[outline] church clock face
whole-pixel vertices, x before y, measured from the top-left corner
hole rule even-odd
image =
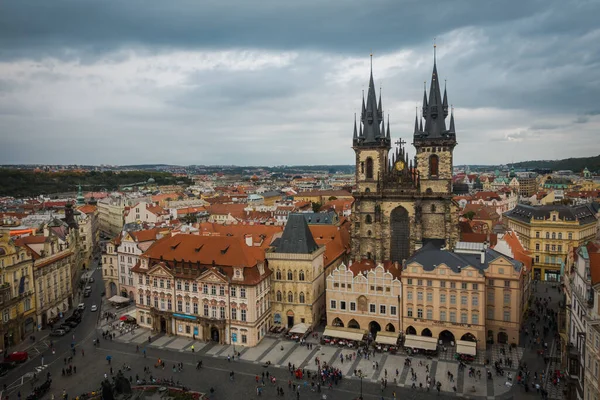
[[[404,161],[400,160],[395,163],[395,168],[398,172],[399,171],[403,170],[405,165]]]

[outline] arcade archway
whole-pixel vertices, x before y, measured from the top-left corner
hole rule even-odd
[[[428,328],[426,328],[422,330],[421,336],[430,337],[432,337],[433,336],[431,330]]]
[[[360,329],[360,325],[355,319],[351,319],[348,324],[348,328],[356,329]]]
[[[453,342],[455,341],[455,337],[453,333],[448,330],[443,330],[445,331],[440,332],[439,336],[439,340],[440,340],[445,343]]]
[[[416,335],[417,334],[416,329],[412,326],[408,326],[406,330],[406,334],[412,335]]]

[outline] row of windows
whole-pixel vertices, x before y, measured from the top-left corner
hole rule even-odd
[[[429,308],[425,310],[425,315],[423,308],[417,308],[415,316],[412,307],[407,307],[407,317],[413,317],[423,319],[433,320],[433,309]],[[444,310],[440,310],[439,320],[444,322],[448,321],[452,323],[457,323],[457,311],[452,311],[448,312]],[[460,312],[460,323],[466,324],[470,323],[477,325],[479,324],[479,313],[471,313],[471,321],[469,322],[469,314],[465,312]],[[509,312],[507,321],[510,321],[510,314]]]
[[[552,244],[553,245],[547,244],[545,244],[545,251],[555,251],[562,252],[562,245],[558,245]],[[540,243],[536,243],[535,245],[535,249],[536,251],[540,251],[541,247]]]
[[[296,271],[292,272],[293,271],[289,270],[287,272],[287,280],[296,280]],[[300,270],[298,274],[298,280],[303,281],[305,280],[305,274],[303,270]],[[276,279],[278,280],[282,280],[282,272],[278,270],[276,272]]]
[[[448,283],[449,282],[443,281],[439,281],[439,287],[444,288],[457,289],[457,282],[452,281]],[[460,282],[460,289],[465,290],[469,290],[469,284],[465,282]],[[471,283],[470,288],[473,290],[479,290],[479,283]],[[511,280],[504,280],[503,283],[505,288],[510,288],[511,284]],[[433,280],[426,280],[426,287],[434,287]],[[416,286],[423,286],[423,279],[416,279]],[[407,278],[407,285],[414,285],[415,281],[411,278]],[[495,281],[492,279],[488,279],[488,286],[495,286]]]
[[[387,306],[383,304],[379,306],[379,314],[387,315]],[[342,311],[348,310],[346,301],[339,301],[339,310],[344,310]],[[397,315],[397,306],[389,306],[389,315]],[[330,309],[337,309],[338,304],[338,300],[330,300]],[[376,304],[371,303],[369,306],[369,313],[376,313]],[[356,302],[349,302],[349,311],[356,311]]]
[[[390,286],[386,286],[370,285],[370,291],[375,292],[391,292],[391,288]],[[344,283],[334,282],[333,285],[334,288],[339,288],[339,287],[351,289],[352,288],[352,284],[348,283],[348,284]]]
[[[190,291],[190,286],[192,292],[198,292],[199,286],[196,282],[191,284],[187,282],[176,281],[176,286],[177,290],[181,290]],[[171,289],[171,279],[163,279],[153,278],[152,286],[162,288]],[[225,296],[225,286],[210,285],[210,295],[217,295],[217,290],[219,295],[220,296]],[[202,294],[209,294],[209,284],[202,284]],[[230,287],[230,297],[237,297],[237,287]],[[246,288],[240,288],[240,298],[246,298]],[[143,278],[140,274],[138,277],[138,283],[143,285]],[[150,279],[147,275],[145,281],[146,285],[150,285]]]
[[[288,303],[299,303],[304,304],[305,302],[305,294],[302,292],[300,292],[299,297],[296,293],[292,293],[290,290],[287,295],[287,299]],[[278,302],[282,302],[283,296],[281,291],[277,291],[276,298]]]
[[[562,232],[545,232],[545,238],[548,239],[563,239],[563,235]],[[567,236],[568,240],[572,240],[573,238],[573,233],[568,231]],[[541,237],[541,232],[536,230],[535,235],[536,239]],[[553,219],[553,221],[556,221],[556,217],[554,214]]]
[[[158,309],[165,311],[172,311],[172,301],[169,299],[159,299],[157,296],[152,299],[150,295],[146,295],[145,298],[147,306],[153,306]],[[203,316],[208,317],[217,318],[217,314],[220,319],[226,319],[226,308],[224,307],[209,306],[208,304],[203,304]],[[192,313],[198,315],[198,303],[184,302],[178,299],[177,304],[177,312],[184,312],[188,314]],[[240,321],[247,321],[247,311],[244,309],[240,309]],[[231,320],[237,320],[238,310],[235,308],[231,308]],[[139,298],[140,304],[144,304],[144,296],[140,293]]]

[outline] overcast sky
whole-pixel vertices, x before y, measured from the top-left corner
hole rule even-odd
[[[354,156],[351,148],[354,114],[360,110],[362,91],[368,88],[370,51],[373,55],[375,85],[382,90],[384,113],[390,115],[392,137],[411,140],[416,108],[422,98],[423,82],[431,80],[433,41],[436,37],[439,76],[447,81],[449,102],[454,105],[458,145],[455,151],[455,164],[502,163],[532,159],[553,159],[600,154],[600,2],[593,0],[454,0],[450,1],[278,0],[94,0],[2,0],[0,12],[0,163],[124,164],[143,163],[267,165],[298,164],[353,164]]]

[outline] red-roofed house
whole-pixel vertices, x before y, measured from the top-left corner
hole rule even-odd
[[[159,224],[169,220],[169,212],[161,207],[147,202],[140,202],[129,208],[125,213],[125,223],[148,223]]]

